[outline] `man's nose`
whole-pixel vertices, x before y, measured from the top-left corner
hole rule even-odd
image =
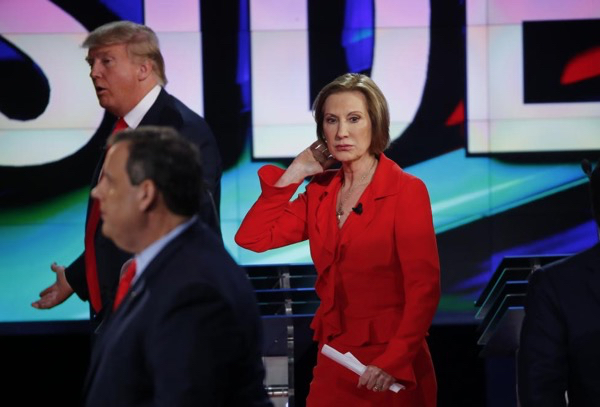
[[[90,66],[90,77],[93,79],[99,77],[100,73],[100,71],[96,62],[93,62]]]
[[[91,193],[90,193],[92,198],[97,199],[99,200],[101,195],[101,190],[102,179],[100,179],[98,183],[91,191]]]

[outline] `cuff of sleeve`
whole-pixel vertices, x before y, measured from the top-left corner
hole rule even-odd
[[[85,278],[85,269],[83,269],[76,267],[76,263],[70,266],[65,268],[65,277],[67,281],[78,297],[83,301],[89,301],[87,290],[87,286]]]
[[[378,367],[395,378],[397,382],[405,386],[408,391],[416,386],[416,378],[412,364],[404,364],[404,366],[398,366],[398,361],[388,357],[385,352],[370,363],[371,364]]]
[[[284,195],[290,197],[294,194],[302,182],[291,184],[284,187],[277,187],[275,184],[283,174],[285,170],[273,165],[265,165],[259,169],[258,173],[263,197],[270,198]]]

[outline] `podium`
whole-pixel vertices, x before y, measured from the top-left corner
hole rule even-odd
[[[529,275],[536,269],[545,265],[566,257],[565,255],[557,255],[547,256],[512,256],[504,258],[494,272],[484,289],[475,303],[477,310],[475,318],[480,321],[478,344],[482,346],[481,356],[514,356],[519,346],[519,340],[521,327],[524,316],[525,299]]]
[[[266,382],[267,391],[275,406],[301,407],[308,393],[308,384],[300,380],[296,384],[295,377],[309,377],[316,360],[316,346],[312,340],[312,332],[309,325],[320,303],[314,288],[317,276],[314,266],[310,265],[287,265],[245,266],[246,272],[255,292],[263,324],[263,351],[267,373]]]
[[[525,302],[529,277],[536,269],[566,257],[561,255],[555,256],[510,256],[503,259],[493,273],[489,281],[475,302],[476,312],[475,318],[479,321],[477,344],[481,346],[480,357],[484,357],[487,373],[486,378],[488,398],[492,400],[503,400],[504,405],[519,405],[517,394],[517,370],[516,359],[520,338],[521,328],[525,313]]]

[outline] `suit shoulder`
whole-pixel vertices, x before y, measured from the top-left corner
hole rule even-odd
[[[185,267],[186,280],[193,285],[203,286],[223,297],[231,304],[244,304],[250,308],[255,301],[255,294],[245,270],[239,266],[226,250],[218,236],[204,224],[199,223],[194,226],[180,251],[172,256],[175,262],[180,261],[180,265],[173,268]]]
[[[568,287],[578,283],[579,279],[587,270],[600,264],[600,243],[590,248],[578,253],[548,264],[534,272],[530,279],[530,283],[540,287],[545,286],[551,286],[557,288]]]
[[[156,102],[156,115],[151,114],[150,122],[156,120],[158,125],[162,125],[174,127],[180,132],[185,133],[187,129],[193,129],[202,133],[207,133],[212,134],[204,118],[195,112],[174,96],[163,90]]]
[[[390,169],[387,183],[396,186],[396,191],[403,196],[407,195],[412,197],[416,194],[419,196],[429,196],[428,190],[424,182],[418,177],[403,170],[397,165]]]
[[[381,170],[385,175],[386,180],[389,182],[396,183],[399,185],[421,186],[424,187],[425,185],[423,181],[416,176],[402,169],[397,163],[386,156],[382,153],[380,156],[380,160]]]
[[[398,171],[394,171],[393,173],[395,177],[402,185],[413,187],[425,187],[424,183],[421,179],[416,176],[405,171],[397,167]]]
[[[177,98],[171,95],[168,95],[171,97],[172,105],[178,112],[182,116],[184,120],[205,123],[205,119],[197,113],[191,109],[181,101]]]
[[[597,245],[577,253],[543,266],[541,270],[542,271],[551,275],[559,275],[572,270],[584,268],[599,261],[600,259],[600,244]]]
[[[186,255],[198,259],[208,260],[210,263],[204,265],[209,266],[214,261],[225,262],[239,268],[239,267],[231,257],[225,248],[222,242],[215,232],[202,222],[199,222],[191,226],[182,249]]]

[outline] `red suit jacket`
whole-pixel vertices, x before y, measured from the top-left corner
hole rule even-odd
[[[236,242],[242,247],[259,252],[309,239],[311,253],[318,275],[315,288],[321,302],[313,320],[314,338],[321,344],[334,342],[337,346],[356,348],[383,345],[383,352],[367,363],[377,366],[392,375],[409,389],[418,387],[415,370],[421,378],[424,369],[430,371],[429,389],[420,389],[419,393],[427,393],[429,401],[421,400],[420,406],[435,405],[435,378],[425,338],[439,301],[439,262],[428,193],[422,181],[400,169],[396,164],[381,153],[378,166],[371,182],[359,200],[363,213],[351,213],[340,230],[336,224],[336,197],[343,180],[342,170],[331,170],[315,176],[301,195],[289,202],[300,183],[281,188],[273,186],[284,171],[274,166],[265,166],[259,170],[262,193],[243,221],[236,235]]]

